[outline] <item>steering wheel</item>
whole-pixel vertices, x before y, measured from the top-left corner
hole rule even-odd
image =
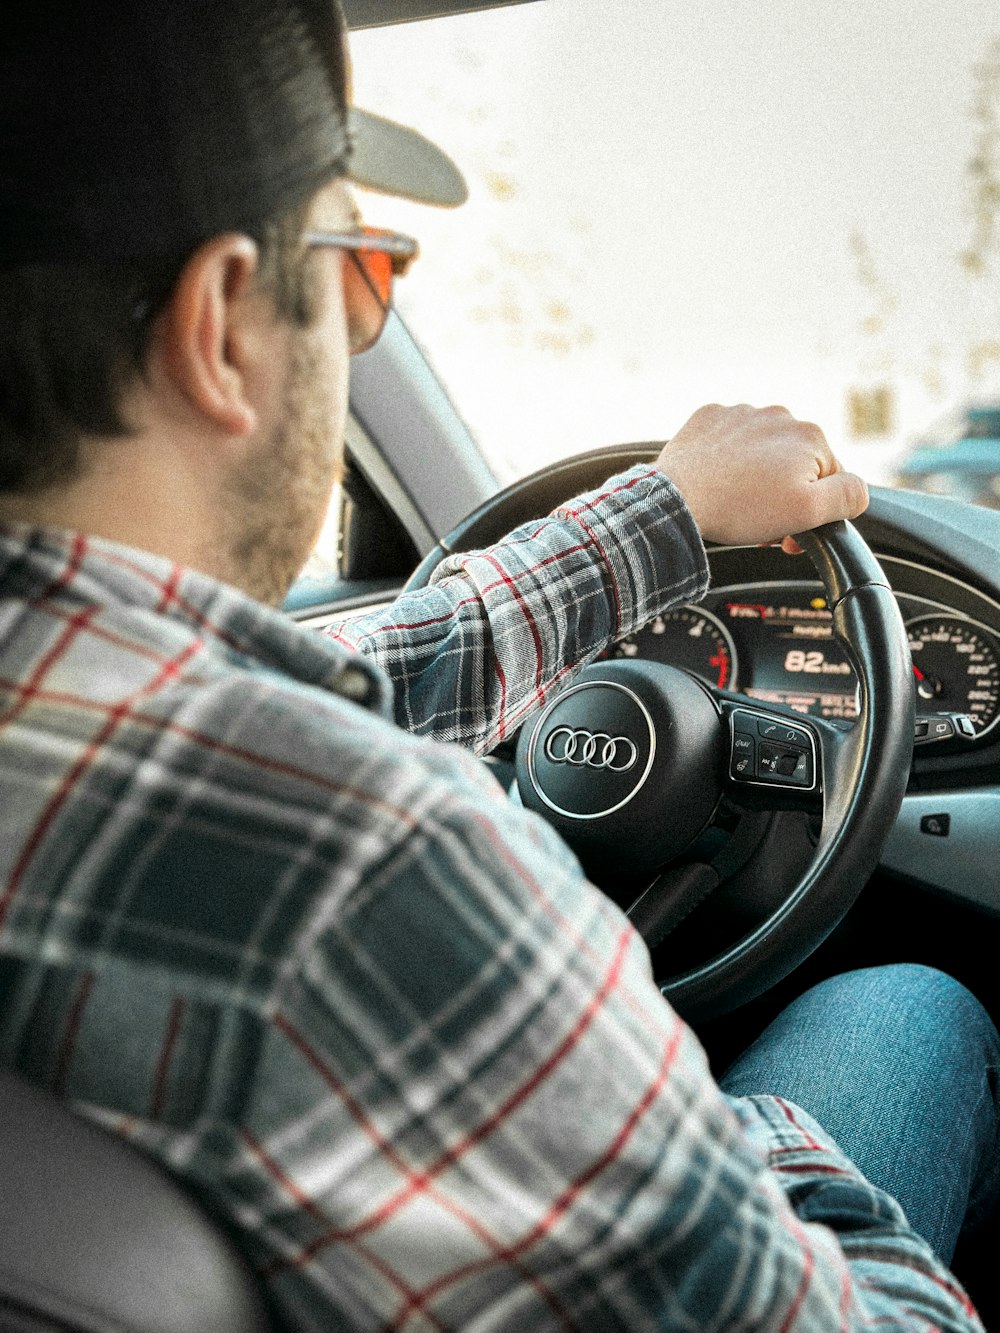
[[[522,801],[554,824],[598,882],[610,872],[640,886],[627,910],[654,955],[667,934],[726,877],[726,853],[707,862],[699,855],[706,830],[726,817],[792,810],[808,811],[822,821],[809,865],[745,934],[675,975],[657,978],[664,995],[688,1019],[710,1018],[751,1000],[787,975],[821,943],[853,904],[874,869],[899,809],[911,765],[914,725],[911,658],[898,606],[878,562],[852,524],[840,522],[797,536],[823,582],[834,633],[844,646],[859,681],[859,716],[850,728],[721,690],[665,664],[628,659],[593,662],[523,727],[517,747],[517,779]],[[446,554],[491,544],[519,524],[542,516],[574,494],[601,485],[612,472],[656,458],[660,445],[621,445],[558,462],[503,490],[463,521],[423,560],[406,587],[423,587]]]

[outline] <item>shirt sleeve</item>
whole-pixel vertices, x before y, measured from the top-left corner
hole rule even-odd
[[[429,756],[443,781],[420,780],[419,824],[360,874],[355,890],[341,892],[337,918],[315,933],[260,1045],[253,1094],[244,1105],[241,1206],[259,1222],[253,1242],[278,1304],[297,1327],[329,1327],[337,1314],[352,1326],[541,1330],[752,1329],[764,1333],[890,1328],[912,1333],[971,1333],[982,1328],[966,1295],[888,1197],[874,1188],[803,1113],[770,1097],[728,1101],[719,1093],[695,1036],[658,993],[646,948],[617,907],[585,881],[576,862],[547,826],[492,794],[474,759]]]
[[[393,682],[396,721],[412,733],[458,742],[481,753],[494,748],[543,702],[616,638],[635,629],[671,606],[701,597],[708,587],[708,569],[702,540],[678,490],[655,468],[644,464],[610,479],[603,487],[580,496],[541,520],[523,525],[494,547],[448,557],[438,568],[429,587],[404,594],[388,608],[335,624],[327,632],[340,642],[375,658]]]

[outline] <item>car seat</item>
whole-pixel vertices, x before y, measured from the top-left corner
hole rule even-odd
[[[111,1132],[89,1122],[10,1071],[0,1070],[0,1333],[274,1333],[258,1281],[222,1229],[163,1169]]]

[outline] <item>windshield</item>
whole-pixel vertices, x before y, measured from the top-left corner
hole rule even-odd
[[[398,289],[398,307],[501,478],[520,476],[561,455],[619,441],[667,438],[703,401],[777,403],[822,425],[842,460],[872,481],[952,491],[956,452],[936,470],[902,478],[905,455],[941,416],[1000,403],[1000,311],[994,219],[1000,200],[1000,25],[994,1],[884,0],[878,5],[804,6],[800,0],[701,0],[695,5],[664,5],[655,0],[544,0],[537,4],[354,34],[355,99],[418,126],[451,151],[467,175],[472,195],[466,207],[448,214],[369,196],[362,201],[369,220],[417,234],[423,257]],[[992,476],[960,490],[985,503],[1000,502]]]

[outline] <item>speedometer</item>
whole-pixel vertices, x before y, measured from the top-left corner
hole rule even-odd
[[[656,617],[643,629],[618,641],[612,655],[619,657],[638,657],[660,661],[691,672],[720,689],[736,689],[737,665],[736,650],[730,633],[717,617],[704,609],[684,606]]]
[[[969,714],[979,735],[992,726],[1000,714],[1000,641],[988,630],[974,622],[953,615],[925,615],[910,621],[906,626],[913,663],[918,712],[951,711]]]

